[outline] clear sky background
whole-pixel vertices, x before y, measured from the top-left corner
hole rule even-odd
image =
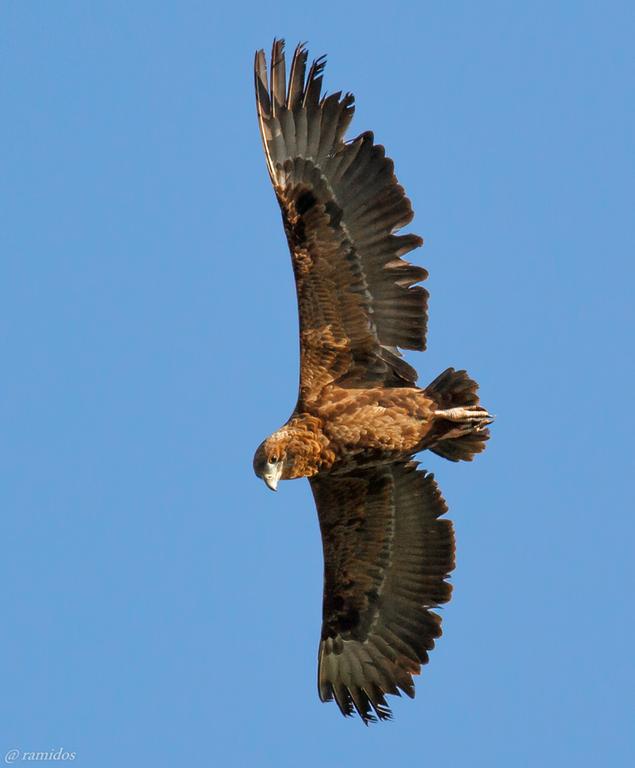
[[[86,766],[468,766],[633,766],[633,760],[633,474],[634,388],[632,302],[635,248],[633,222],[633,3],[623,2],[235,3],[5,0],[0,7],[0,164],[1,500],[0,762],[8,750],[73,750]],[[295,402],[298,364],[296,306],[289,258],[257,131],[252,84],[252,53],[276,36],[309,41],[311,54],[329,53],[325,88],[353,90],[359,103],[351,135],[370,128],[386,146],[417,213],[412,228],[427,241],[414,258],[430,270],[429,352],[409,356],[426,384],[448,365],[467,368],[480,383],[483,400],[498,417],[487,452],[467,466],[424,455],[422,464],[436,473],[456,526],[458,547],[454,599],[443,611],[445,633],[418,681],[416,700],[394,700],[395,722],[367,728],[316,699],[316,655],[321,614],[322,562],[317,521],[307,482],[286,483],[273,495],[251,473],[252,452],[263,437],[285,421]]]

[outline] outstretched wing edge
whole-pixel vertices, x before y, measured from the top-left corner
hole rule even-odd
[[[414,696],[413,676],[428,662],[428,653],[441,633],[441,617],[432,610],[451,599],[451,585],[446,581],[455,564],[455,544],[452,522],[442,518],[448,508],[432,475],[420,469],[415,461],[353,471],[345,475],[320,475],[310,480],[318,512],[324,551],[324,589],[322,634],[319,649],[318,688],[321,701],[335,700],[344,716],[352,715],[356,711],[365,723],[392,717],[385,694]]]
[[[308,384],[318,386],[331,369],[333,378],[348,376],[350,380],[391,386],[410,385],[418,378],[415,370],[401,359],[398,349],[425,350],[428,291],[416,284],[427,277],[426,270],[401,258],[424,241],[415,234],[395,235],[395,231],[409,223],[413,216],[411,204],[395,177],[393,164],[369,131],[346,143],[344,137],[354,112],[353,95],[337,93],[321,97],[324,56],[314,61],[307,74],[307,52],[303,44],[296,47],[287,81],[283,40],[273,43],[269,78],[264,51],[255,53],[255,83],[258,119],[268,169],[281,209],[291,251],[298,294],[302,346],[315,348],[302,364],[325,369]]]

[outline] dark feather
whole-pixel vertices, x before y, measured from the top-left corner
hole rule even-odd
[[[347,144],[344,135],[355,111],[353,95],[337,93],[322,98],[322,81],[325,57],[316,58],[306,75],[307,52],[303,45],[297,46],[291,65],[288,86],[285,82],[284,41],[274,41],[269,85],[263,51],[256,55],[255,75],[258,116],[269,172],[279,200],[292,255],[297,287],[303,350],[301,399],[331,381],[342,380],[349,386],[412,386],[417,373],[399,358],[398,348],[425,349],[427,292],[415,284],[427,277],[425,269],[407,263],[400,257],[423,243],[417,235],[393,235],[413,217],[411,205],[394,175],[393,164],[369,131]]]
[[[341,475],[318,476],[311,479],[323,540],[325,567],[323,623],[319,655],[318,688],[323,701],[334,696],[343,713],[349,715],[355,709],[365,722],[391,717],[384,695],[398,693],[399,688],[410,697],[415,696],[412,675],[418,674],[441,632],[440,617],[430,610],[450,599],[451,589],[445,580],[454,567],[454,540],[451,522],[440,519],[447,507],[431,475],[417,469],[416,462],[391,464]]]

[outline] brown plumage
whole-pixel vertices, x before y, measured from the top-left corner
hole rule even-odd
[[[287,423],[258,446],[253,469],[274,491],[280,479],[309,478],[316,504],[323,541],[325,569],[322,633],[319,652],[318,689],[322,701],[334,699],[345,716],[357,711],[364,722],[391,717],[385,694],[414,694],[412,675],[418,674],[441,631],[439,616],[430,610],[449,600],[451,589],[446,579],[454,567],[454,540],[451,522],[439,518],[448,510],[432,476],[419,469],[411,457],[426,448],[453,461],[469,460],[484,449],[492,416],[478,404],[477,385],[464,371],[446,370],[424,390],[416,386],[417,372],[402,359],[399,349],[425,350],[428,293],[419,284],[428,274],[402,257],[423,243],[418,235],[394,233],[412,220],[412,208],[394,174],[393,165],[368,131],[348,143],[343,140],[354,110],[352,94],[320,96],[324,58],[315,60],[307,73],[307,51],[298,45],[287,80],[283,41],[274,41],[269,77],[263,50],[256,53],[255,76],[258,119],[269,172],[281,210],[296,282],[300,331],[300,385],[296,409]]]

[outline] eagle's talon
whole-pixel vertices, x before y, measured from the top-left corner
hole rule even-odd
[[[494,418],[486,409],[481,406],[465,406],[439,410],[435,411],[435,417],[439,419],[446,420],[457,424],[457,427],[449,432],[447,437],[453,437],[462,436],[466,434],[482,432],[487,426],[493,422]]]

